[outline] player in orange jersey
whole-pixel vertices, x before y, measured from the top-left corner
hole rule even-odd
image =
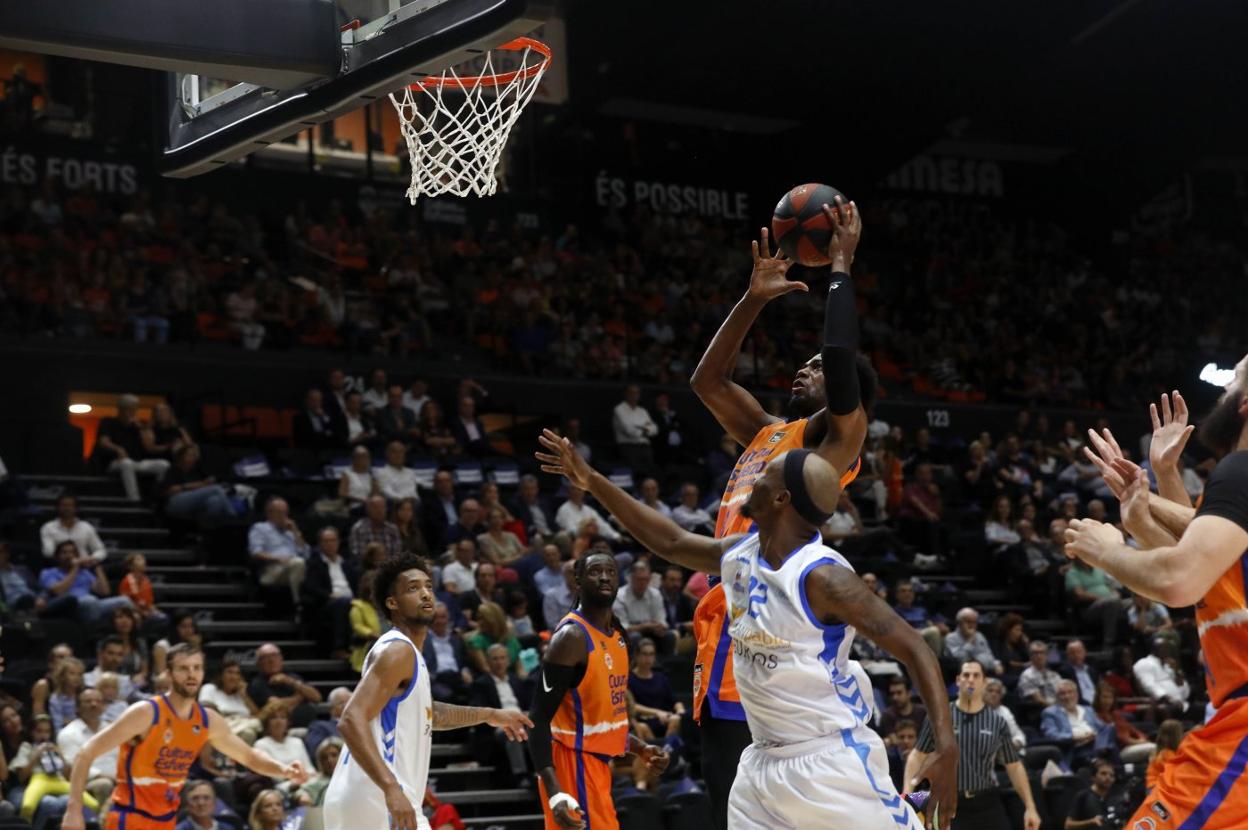
[[[832,276],[825,315],[825,349],[808,360],[795,375],[789,407],[794,419],[787,421],[769,415],[756,398],[732,379],[743,340],[766,303],[793,291],[809,291],[807,284],[786,279],[792,262],[779,253],[771,255],[768,229],[761,229],[760,241],[752,243],[754,266],[748,290],[720,327],[691,378],[691,386],[725,430],[744,449],[725,487],[715,529],[716,539],[748,531],[753,523],[740,512],[768,461],[791,449],[810,448],[843,473],[842,488],[854,480],[860,467],[859,455],[866,435],[867,413],[873,403],[877,379],[869,361],[857,354],[858,330],[855,296],[849,272],[861,232],[861,219],[853,202],[824,209],[834,229],[829,251]],[[697,650],[695,661],[693,713],[702,729],[703,769],[716,830],[726,828],[727,802],[742,751],[751,741],[736,688],[724,590],[718,583],[698,604],[693,621]]]
[[[1175,608],[1196,604],[1196,620],[1206,666],[1207,686],[1216,714],[1202,727],[1189,734],[1162,767],[1156,786],[1127,825],[1128,830],[1229,830],[1248,827],[1248,637],[1248,355],[1237,365],[1234,378],[1199,430],[1200,440],[1220,458],[1208,481],[1201,504],[1189,521],[1192,510],[1150,495],[1147,474],[1121,456],[1108,433],[1098,444],[1102,469],[1111,488],[1120,493],[1124,526],[1144,550],[1128,548],[1117,528],[1090,520],[1073,520],[1067,532],[1066,553],[1102,569],[1134,591]]]
[[[81,750],[71,774],[69,801],[62,826],[63,830],[84,830],[82,796],[93,759],[121,746],[112,807],[104,824],[106,830],[172,830],[180,803],[180,793],[189,769],[207,742],[228,757],[262,775],[289,779],[302,785],[309,775],[298,762],[284,765],[238,739],[222,716],[207,710],[196,701],[204,673],[203,653],[196,647],[185,643],[171,647],[166,659],[171,683],[170,693],[132,704],[116,721],[90,739]]]
[[[613,555],[592,552],[576,562],[575,571],[579,604],[558,623],[544,658],[530,716],[533,723],[529,745],[539,779],[547,830],[619,830],[611,794],[611,759],[629,753],[640,755],[656,772],[667,768],[668,754],[630,734],[627,707],[629,660],[626,634],[611,611],[619,588],[618,568]]]

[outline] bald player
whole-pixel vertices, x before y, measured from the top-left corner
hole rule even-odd
[[[809,291],[807,284],[786,279],[792,262],[780,254],[771,255],[768,229],[762,228],[760,241],[752,243],[754,265],[749,287],[719,329],[690,380],[693,389],[733,440],[746,448],[738,460],[723,494],[715,531],[717,539],[751,530],[752,521],[741,510],[768,460],[794,448],[812,449],[842,473],[840,486],[847,486],[855,477],[877,381],[869,362],[857,354],[858,328],[855,298],[849,272],[861,232],[861,220],[855,205],[839,203],[824,210],[834,230],[828,251],[832,274],[826,302],[824,348],[801,367],[794,378],[787,421],[769,415],[756,398],[732,379],[744,338],[767,302],[794,291]],[[703,767],[716,830],[725,828],[728,795],[743,750],[751,740],[737,692],[726,612],[727,596],[718,584],[697,605],[693,622],[698,654],[695,659],[693,712],[702,729]]]
[[[1111,464],[1102,467],[1107,483],[1120,494],[1124,524],[1142,550],[1126,547],[1122,533],[1112,526],[1085,519],[1070,522],[1065,553],[1100,568],[1137,593],[1176,608],[1194,605],[1209,695],[1217,714],[1203,726],[1188,734],[1160,771],[1157,783],[1128,825],[1129,830],[1225,830],[1248,827],[1248,626],[1248,358],[1236,365],[1234,378],[1197,432],[1202,442],[1221,459],[1210,476],[1198,510],[1150,495],[1147,473],[1117,453]],[[1103,441],[1097,447],[1104,454],[1117,450]]]
[[[916,830],[931,826],[938,810],[940,830],[946,830],[956,810],[957,747],[939,665],[920,635],[869,589],[840,554],[822,544],[818,529],[834,511],[840,490],[838,470],[815,453],[798,447],[767,462],[742,510],[758,527],[754,532],[716,539],[689,533],[658,512],[637,501],[591,469],[569,441],[548,430],[538,439],[546,451],[536,454],[544,472],[560,474],[598,499],[632,536],[657,555],[688,568],[721,575],[728,597],[729,633],[736,662],[736,683],[754,741],[743,753],[729,799],[727,825],[735,830],[778,830],[844,826],[849,819],[857,830]],[[929,711],[936,747],[916,775],[931,782],[926,824],[891,784],[884,743],[869,726],[869,692],[850,665],[848,654],[858,628],[905,664]]]

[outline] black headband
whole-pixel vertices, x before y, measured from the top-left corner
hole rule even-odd
[[[808,449],[795,449],[789,451],[785,457],[784,474],[785,487],[790,492],[792,506],[803,519],[817,527],[821,526],[831,515],[820,510],[812,501],[806,487],[802,473],[806,457],[813,453]]]

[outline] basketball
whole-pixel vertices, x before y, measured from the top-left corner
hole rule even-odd
[[[808,183],[793,188],[782,197],[775,208],[772,223],[772,236],[782,251],[791,259],[805,266],[821,266],[830,264],[826,252],[830,239],[830,226],[822,211],[824,203],[835,207],[835,197],[846,198],[836,189],[825,184]]]

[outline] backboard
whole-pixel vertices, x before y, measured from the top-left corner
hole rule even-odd
[[[210,2],[168,4],[166,0],[60,0],[55,4],[0,4],[0,46],[163,70],[160,134],[165,145],[156,163],[163,175],[182,178],[202,174],[373,102],[418,79],[456,65],[538,27],[550,10],[539,0],[215,0]]]

